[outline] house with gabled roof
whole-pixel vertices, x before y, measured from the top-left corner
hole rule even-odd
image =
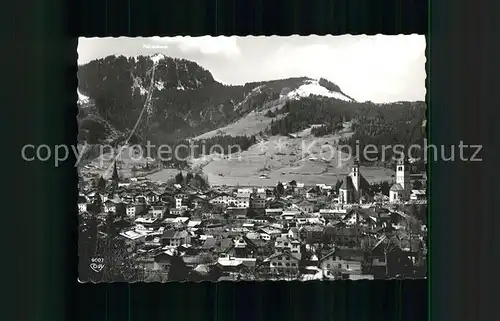
[[[346,274],[355,274],[357,275],[362,274],[362,270],[364,258],[364,251],[357,249],[336,248],[322,257],[319,261],[319,265],[322,269],[332,271],[339,271]]]
[[[401,249],[402,243],[400,239],[394,234],[389,236],[384,234],[380,236],[376,243],[372,247],[368,255],[368,267],[371,273],[380,276],[378,277],[393,276],[403,273],[409,273],[413,268],[412,258],[415,252],[405,251]]]
[[[426,191],[424,190],[411,190],[410,200],[414,201],[425,200],[426,200]]]
[[[179,231],[175,230],[165,230],[162,235],[161,238],[162,245],[168,247],[177,247],[184,244],[190,244],[190,235],[187,231],[183,230]]]
[[[307,191],[305,196],[307,200],[309,200],[314,199],[318,197],[319,193],[320,192],[319,187],[315,186],[316,187],[313,187],[308,190]]]
[[[300,259],[296,257],[289,252],[278,253],[274,254],[267,258],[262,262],[269,265],[270,272],[276,274],[280,274],[288,276],[297,276],[299,272],[299,263]]]
[[[372,228],[376,226],[377,222],[377,214],[374,210],[361,208],[353,208],[341,219],[347,226],[363,226]]]
[[[201,247],[202,250],[207,251],[211,251],[215,249],[216,248],[217,240],[216,238],[212,237],[210,237],[205,240]]]
[[[144,194],[140,192],[136,192],[134,196],[134,202],[142,204],[148,204],[147,199]]]
[[[313,213],[314,211],[314,203],[306,199],[305,199],[295,204],[302,212],[307,213]]]
[[[254,209],[264,209],[266,206],[266,198],[264,197],[262,197],[257,194],[252,194],[250,198],[250,207]]]
[[[136,216],[146,213],[146,207],[144,204],[128,203],[126,205],[126,214],[129,219],[134,219],[137,217]]]
[[[271,216],[275,217],[280,216],[283,214],[283,208],[266,208],[265,211],[266,216]]]
[[[104,206],[104,212],[108,213],[111,212],[116,212],[116,206],[121,203],[121,200],[114,198],[116,199],[109,199],[103,204]]]
[[[147,233],[142,233],[139,231],[131,230],[127,230],[129,231],[124,231],[119,233],[119,236],[124,239],[127,245],[130,246],[134,247],[140,244],[146,243],[145,242],[146,237]]]
[[[149,208],[149,214],[151,214],[151,216],[157,219],[162,219],[164,216],[166,211],[166,207],[164,206],[158,205],[154,205]]]
[[[209,198],[205,195],[201,194],[191,195],[189,202],[193,205],[192,206],[197,209],[207,205],[209,202]]]
[[[82,213],[87,211],[87,205],[88,205],[90,201],[88,197],[84,195],[80,194],[78,198],[78,205],[79,213]]]
[[[311,244],[315,243],[320,242],[323,234],[324,228],[323,226],[315,225],[307,225],[305,226],[301,226],[298,231],[299,233],[299,238],[304,242]]]
[[[360,246],[360,235],[361,233],[358,227],[353,226],[349,227],[345,226],[345,224],[341,222],[342,223],[335,224],[335,232],[333,238],[334,243],[341,246],[345,246],[353,248]]]
[[[288,238],[293,239],[298,239],[299,237],[299,231],[297,227],[291,227],[290,229],[289,227],[288,234],[287,233],[288,237]]]
[[[222,253],[229,255],[230,254],[234,254],[234,245],[235,245],[232,239],[230,238],[223,238],[219,240],[218,239],[216,250],[217,248],[217,252]]]
[[[300,260],[301,258],[300,241],[299,241],[295,239],[290,239],[287,237],[277,237],[274,244],[275,244],[275,251],[278,253],[289,252],[293,256]]]
[[[212,196],[209,202],[211,204],[225,205],[226,206],[230,203],[228,202],[234,201],[234,197],[232,194],[225,192],[221,192],[216,195],[217,196]]]

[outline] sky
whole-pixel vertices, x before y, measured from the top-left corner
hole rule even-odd
[[[249,82],[298,77],[325,78],[338,85],[344,93],[359,101],[370,101],[378,103],[425,100],[426,89],[425,52],[426,43],[424,35],[398,35],[394,36],[378,35],[373,36],[357,35],[340,36],[234,37],[187,37],[113,38],[79,38],[78,51],[78,65],[84,64],[92,60],[112,55],[134,56],[161,53],[167,56],[192,60],[210,71],[216,80],[228,84],[239,85]]]

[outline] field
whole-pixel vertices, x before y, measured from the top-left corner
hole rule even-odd
[[[264,139],[239,155],[235,154],[224,156],[212,155],[190,160],[192,168],[200,168],[206,174],[211,185],[246,186],[275,186],[279,181],[286,182],[293,180],[309,185],[320,184],[334,184],[349,172],[353,161],[347,154],[342,153],[335,148],[340,135],[332,135],[321,137],[312,137],[306,132],[302,132],[303,137],[294,138],[275,136]],[[393,171],[385,168],[371,167],[360,167],[361,172],[369,182],[392,180]],[[173,177],[177,172],[176,170],[166,169],[149,176],[150,179],[165,181]]]
[[[275,186],[279,181],[286,182],[293,180],[309,185],[320,184],[334,184],[349,172],[353,161],[348,155],[341,152],[337,149],[337,143],[340,138],[352,135],[350,124],[346,123],[344,129],[336,134],[319,137],[311,136],[311,127],[289,137],[279,136],[259,137],[259,142],[240,154],[223,155],[211,155],[189,160],[190,166],[194,169],[204,171],[211,185],[246,186]],[[146,176],[149,180],[166,182],[175,176],[179,171],[175,169],[161,169],[154,160],[138,157],[131,148],[124,147],[119,157],[118,166],[120,177],[127,178],[137,176]],[[244,117],[237,122],[223,128],[226,134],[237,135],[256,133],[267,126],[271,119],[263,115],[269,109],[265,109],[260,112],[253,112]],[[108,153],[94,160],[81,170],[89,174],[100,174],[109,179],[112,173],[112,165],[113,155]],[[390,169],[377,167],[361,167],[361,172],[369,182],[382,181],[391,181],[395,171]],[[147,164],[151,165],[149,170],[137,171],[133,172],[132,168],[141,168]],[[205,137],[218,134],[215,132],[208,132]]]
[[[163,169],[157,172],[146,176],[146,178],[152,181],[165,182],[175,177],[180,171],[176,169]],[[187,174],[187,171],[181,171],[184,176]]]

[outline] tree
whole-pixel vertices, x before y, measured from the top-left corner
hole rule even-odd
[[[422,189],[422,185],[421,181],[417,180],[415,180],[413,184],[413,189],[418,190]]]
[[[180,172],[175,176],[175,180],[177,184],[182,184],[184,180],[184,178],[182,172]]]
[[[112,212],[108,212],[106,217],[105,224],[105,232],[108,236],[108,240],[110,241],[115,237],[118,235],[119,229],[115,222],[116,214]]]
[[[226,224],[229,224],[231,216],[230,218],[230,216],[226,211],[223,216],[226,221]]]
[[[427,224],[427,205],[423,204],[421,205],[419,205],[418,208],[416,215],[417,219],[419,219],[422,224]]]
[[[111,180],[112,180],[113,183],[117,185],[119,181],[119,177],[117,167],[116,162],[114,162],[114,166]]]
[[[217,281],[222,275],[222,271],[220,267],[217,265],[212,265],[210,268],[209,273],[207,277],[207,280],[213,281]]]
[[[389,195],[390,189],[391,186],[390,186],[389,182],[385,181],[384,180],[381,184],[381,192],[385,195]]]
[[[325,248],[331,245],[333,238],[334,235],[331,233],[335,230],[333,228],[331,229],[326,229],[326,227],[321,236],[321,238],[320,242],[323,246]]]
[[[105,267],[103,271],[103,281],[110,282],[127,282],[138,281],[142,279],[143,275],[142,271],[138,268],[133,256],[124,240],[118,237],[110,237],[109,235],[104,239],[100,239],[99,245],[98,255],[105,258]]]
[[[193,178],[191,179],[190,184],[192,186],[203,190],[207,189],[209,185],[205,178],[199,174],[195,174]]]
[[[190,184],[189,183],[193,177],[193,174],[190,172],[189,172],[186,177],[186,184]]]
[[[369,237],[362,237],[360,242],[360,246],[362,250],[366,253],[370,252],[371,250],[371,246]]]
[[[106,183],[105,179],[101,176],[98,182],[97,186],[98,192],[102,194],[103,193],[105,192],[106,184]]]
[[[98,215],[103,212],[103,206],[101,196],[97,193],[94,200],[88,207],[89,214],[79,216],[79,259],[80,265],[79,270],[81,278],[87,280],[93,280],[97,277],[101,277],[94,273],[90,268],[91,258],[99,257],[100,249],[99,251],[101,241],[99,235],[99,224]]]
[[[102,213],[103,211],[103,205],[101,196],[98,194],[96,194],[96,196],[94,200],[90,205],[89,212],[94,216],[96,216]]]
[[[335,191],[338,195],[339,191],[339,190],[343,182],[343,181],[339,179],[340,180],[337,180],[335,187]]]
[[[390,239],[386,239],[383,245],[384,256],[386,264],[386,269],[385,274],[386,272],[386,277],[389,276],[389,273],[391,269],[390,266],[388,258],[388,255],[397,248]]]
[[[284,195],[284,187],[282,183],[280,182],[279,181],[276,187],[276,193],[279,198],[281,196]]]
[[[303,244],[299,247],[301,247],[300,252],[301,250],[301,258],[299,262],[299,268],[300,270],[304,270],[304,268],[310,264],[310,261],[312,256],[311,252],[307,250],[304,244]]]
[[[102,200],[98,194],[94,201],[89,208],[90,215],[86,217],[81,217],[80,224],[79,261],[81,265],[79,270],[82,280],[123,282],[132,281],[137,281],[139,276],[133,259],[124,241],[118,235],[120,228],[115,220],[116,215],[109,212],[104,223],[103,230],[106,234],[105,238],[99,234],[99,222],[97,218],[98,214],[102,213],[103,209]],[[105,267],[100,274],[90,269],[91,258],[103,258]],[[116,211],[121,211],[119,204]]]
[[[247,217],[251,218],[254,217],[258,216],[259,213],[255,210],[257,209],[252,208],[248,208],[247,213]]]
[[[126,205],[123,203],[121,202],[116,205],[116,213],[117,217],[123,218],[122,219],[126,217]]]
[[[170,267],[168,275],[168,280],[171,281],[183,281],[187,280],[189,273],[189,271],[185,263],[182,258],[177,251],[173,256],[170,263]]]

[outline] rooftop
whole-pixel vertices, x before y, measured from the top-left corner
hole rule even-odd
[[[402,191],[405,189],[400,185],[402,184],[396,183],[395,184],[394,183],[390,189],[390,191]]]

